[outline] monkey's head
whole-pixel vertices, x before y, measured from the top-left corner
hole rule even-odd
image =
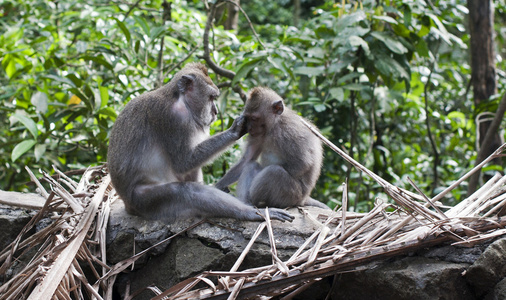
[[[204,65],[197,63],[190,63],[177,73],[175,77],[177,84],[178,99],[182,97],[184,102],[194,116],[194,118],[199,125],[203,127],[207,127],[216,120],[218,111],[216,106],[215,101],[220,94],[219,90],[209,77],[206,67]]]
[[[269,88],[261,87],[256,87],[251,90],[244,109],[244,115],[247,121],[247,129],[250,136],[264,136],[275,124],[284,110],[284,106],[283,99],[275,92]]]

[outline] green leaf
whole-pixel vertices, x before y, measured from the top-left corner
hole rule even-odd
[[[101,103],[100,107],[104,107],[108,102],[109,101],[109,97],[108,88],[103,86],[99,86],[100,95],[101,101]]]
[[[398,22],[396,20],[391,17],[387,16],[373,16],[373,19],[381,20],[391,24],[398,24]]]
[[[86,60],[90,60],[105,67],[110,70],[113,71],[113,69],[112,65],[108,62],[107,62],[103,56],[96,56],[86,55],[82,57],[82,58]]]
[[[237,82],[246,77],[249,72],[253,69],[265,59],[265,57],[259,57],[242,64],[234,77],[234,78],[231,85],[234,86]]]
[[[48,75],[44,75],[43,78],[51,79],[57,81],[61,83],[64,83],[70,85],[72,87],[76,87],[76,85],[70,80],[68,78],[62,77],[55,75],[50,74]]]
[[[299,74],[307,75],[312,76],[318,76],[323,74],[325,70],[323,65],[318,67],[299,67],[295,68],[294,73]]]
[[[34,138],[37,138],[38,134],[38,131],[36,123],[30,118],[16,113],[12,114],[12,117],[16,119],[24,125],[27,130],[31,133]]]
[[[83,83],[83,81],[76,76],[77,75],[71,73],[71,74],[66,75],[65,77],[72,81],[76,87],[81,87]]]
[[[327,26],[321,26],[316,29],[315,34],[318,38],[330,39],[336,35],[334,31],[330,28]]]
[[[331,88],[329,91],[330,95],[334,98],[340,101],[344,100],[344,90],[342,88],[338,87],[336,88]]]
[[[116,22],[125,36],[128,42],[130,42],[131,38],[131,35],[128,29],[123,22],[116,18],[113,18]]]
[[[356,12],[348,15],[346,15],[341,18],[340,18],[335,27],[337,29],[334,31],[338,32],[342,31],[344,28],[361,21],[366,19],[366,15],[365,15],[364,11],[360,10]]]
[[[158,27],[153,27],[151,31],[151,34],[150,38],[152,39],[156,39],[157,38],[164,32],[165,28],[162,26],[156,26]]]
[[[360,37],[358,36],[350,36],[348,39],[349,42],[351,46],[356,47],[362,47],[362,48],[367,56],[370,54],[370,50],[368,45],[366,41]]]
[[[450,35],[446,28],[436,15],[429,13],[425,14],[432,19],[432,20],[436,25],[438,30],[434,30],[439,33],[440,37],[447,43],[450,45],[452,45],[451,41],[450,40]]]
[[[33,147],[36,143],[36,141],[34,140],[25,140],[15,146],[11,154],[11,159],[13,162]]]
[[[459,126],[457,127],[464,128],[466,127],[466,118],[464,113],[456,111],[453,111],[448,114],[448,118],[451,119],[455,121],[455,124]],[[453,119],[458,119],[456,120]]]
[[[13,76],[16,72],[16,63],[14,59],[7,59],[8,57],[10,58],[14,57],[10,55],[6,55],[4,59],[4,63],[3,61],[2,64],[6,73],[9,78],[12,78]]]
[[[117,118],[117,112],[111,107],[107,106],[102,108],[98,111],[99,116],[107,116],[114,120]]]
[[[140,25],[144,32],[147,36],[151,36],[150,31],[150,29],[148,24],[143,17],[135,16],[134,17],[134,18],[139,25]]]
[[[38,162],[43,155],[46,151],[46,145],[44,144],[36,144],[35,147],[34,152],[36,161]]]
[[[363,73],[356,72],[352,72],[339,78],[338,82],[337,80],[337,85],[339,85],[348,81],[351,81],[356,78],[359,78]]]
[[[314,108],[316,112],[322,112],[326,110],[326,106],[323,104],[318,104],[314,105]]]
[[[35,106],[37,111],[43,114],[45,114],[47,112],[48,106],[48,98],[46,94],[46,93],[37,91],[39,92],[34,93],[31,98],[31,104]]]
[[[387,77],[399,77],[406,80],[410,80],[409,70],[404,69],[400,63],[394,59],[387,55],[381,55],[374,61],[374,65],[379,72],[383,75]],[[397,78],[390,78],[394,80]]]
[[[366,86],[358,83],[351,83],[346,85],[342,87],[346,89],[348,90],[359,91],[360,91],[366,88]]]
[[[219,111],[221,112],[225,112],[226,110],[227,102],[230,91],[230,89],[226,89],[224,93],[221,93],[217,100],[218,108]]]
[[[408,52],[408,50],[402,43],[383,32],[371,32],[371,35],[380,41],[384,43],[387,47],[389,49],[393,52],[397,54],[403,54]]]
[[[427,43],[422,39],[420,39],[416,45],[416,50],[419,55],[423,57],[429,57],[429,49]]]

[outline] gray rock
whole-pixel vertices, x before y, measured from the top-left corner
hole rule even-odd
[[[343,299],[408,299],[412,300],[433,299],[458,300],[475,299],[462,274],[468,265],[445,262],[422,257],[409,257],[390,261],[386,261],[374,268],[356,272],[344,273],[338,276],[337,285],[332,288],[332,299],[338,300]]]
[[[136,270],[128,274],[122,274],[118,280],[119,293],[123,295],[127,285],[132,293],[150,285],[154,285],[164,290],[185,279],[207,270],[229,270],[234,264],[258,228],[261,222],[252,222],[223,218],[214,218],[173,239],[149,253],[143,261],[136,262]],[[108,246],[107,253],[109,262],[118,262],[131,256],[134,252],[138,252],[174,234],[181,232],[200,220],[196,219],[183,220],[168,225],[161,222],[149,221],[126,214],[122,201],[117,201],[111,208],[110,219],[108,229]],[[296,209],[289,210],[296,217],[292,223],[285,223],[277,221],[272,222],[278,256],[283,260],[288,259],[320,225],[301,213]],[[268,234],[265,228],[249,252],[239,269],[243,269],[264,266],[272,263],[272,259]],[[315,219],[320,212],[328,212],[314,206],[306,209]],[[148,299],[154,295],[150,291],[144,291],[134,299]]]
[[[502,280],[494,287],[494,288],[485,298],[485,300],[502,300],[506,299],[506,278]]]
[[[149,221],[127,214],[121,201],[117,201],[112,205],[107,235],[108,253],[108,262],[118,262],[134,254],[134,245],[137,252],[146,248],[170,236],[186,229],[201,219],[188,219],[179,221],[172,224],[164,224],[158,221]],[[214,218],[185,233],[186,236],[197,239],[221,249],[225,252],[233,251],[240,253],[250,240],[260,223],[223,218]],[[292,223],[276,221],[272,221],[276,245],[282,256],[291,254],[318,228],[317,224],[294,208],[289,210],[295,217]],[[269,237],[265,229],[257,240],[255,244],[265,245],[270,250]],[[327,213],[330,211],[308,206],[307,211],[316,219],[321,212]],[[155,250],[151,255],[164,253],[169,243],[165,243]]]
[[[4,205],[0,205],[0,228],[3,230],[0,230],[0,249],[3,249],[11,243],[17,236],[21,231],[25,225],[29,222],[34,215],[35,211],[27,209],[19,208],[15,208],[8,206]],[[31,235],[29,231],[28,236]]]
[[[474,263],[469,268],[466,273],[466,277],[469,283],[475,290],[476,295],[481,298],[490,292],[494,287],[498,283],[506,276],[506,238],[503,238],[492,243]]]
[[[471,248],[465,247],[453,246],[449,245],[445,246],[430,248],[424,251],[419,251],[418,254],[425,257],[432,258],[449,262],[460,263],[464,263],[471,264],[475,262],[480,256],[488,245],[486,244],[481,244]]]

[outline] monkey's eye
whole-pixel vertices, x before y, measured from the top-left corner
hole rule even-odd
[[[217,97],[213,95],[212,94],[209,98],[210,101],[215,101]]]

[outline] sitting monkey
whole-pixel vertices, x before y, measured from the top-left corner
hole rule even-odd
[[[117,119],[111,131],[108,153],[108,166],[113,186],[124,202],[128,212],[149,219],[158,219],[170,222],[180,218],[197,217],[229,217],[245,220],[260,221],[264,219],[257,213],[257,209],[218,189],[203,184],[202,166],[210,161],[246,133],[244,120],[242,116],[236,119],[228,130],[209,138],[209,126],[216,120],[217,110],[215,101],[219,94],[219,90],[209,77],[206,69],[202,64],[193,63],[187,65],[173,77],[169,83],[159,89],[145,93],[129,102]],[[274,208],[269,210],[271,218],[283,221],[290,221],[294,218],[284,210]]]
[[[247,130],[249,134],[244,155],[216,185],[217,189],[228,191],[228,186],[237,181],[237,197],[246,203],[250,203],[258,207],[277,207],[282,208],[308,205],[329,209],[326,205],[314,199],[310,198],[310,194],[315,185],[320,173],[322,162],[323,152],[321,142],[301,121],[299,116],[292,110],[284,106],[283,99],[276,93],[270,89],[262,87],[256,87],[250,93],[244,109],[243,115],[247,120]]]

